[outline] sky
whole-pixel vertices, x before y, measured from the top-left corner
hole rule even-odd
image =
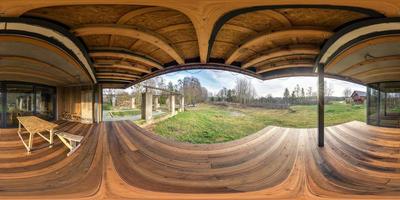
[[[314,92],[316,91],[317,81],[317,77],[299,77],[281,78],[263,81],[249,76],[237,73],[225,71],[217,70],[190,70],[175,72],[159,76],[165,79],[167,84],[170,80],[175,85],[179,79],[182,79],[187,76],[193,76],[199,79],[202,86],[207,88],[208,91],[215,94],[223,87],[230,89],[235,87],[235,80],[239,78],[246,78],[251,81],[257,93],[257,97],[262,97],[266,96],[270,94],[274,97],[282,97],[285,88],[288,88],[291,92],[297,83],[306,90],[308,87],[312,87]],[[352,91],[357,90],[366,91],[366,87],[364,86],[348,82],[334,79],[326,78],[328,84],[333,86],[334,91],[333,96],[343,96],[343,92],[345,88],[351,88]]]

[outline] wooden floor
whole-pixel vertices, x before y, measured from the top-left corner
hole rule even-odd
[[[85,136],[82,147],[70,157],[66,157],[67,149],[57,138],[53,148],[40,148],[28,156],[14,129],[0,129],[0,199],[24,199],[29,198],[52,199],[60,198],[79,199],[234,199],[400,199],[400,129],[379,128],[366,125],[360,122],[353,122],[337,126],[326,128],[326,148],[317,148],[316,129],[295,129],[275,127],[269,127],[245,138],[227,143],[208,145],[197,145],[177,143],[161,138],[138,127],[131,122],[123,121],[89,125],[67,122],[59,122],[61,130]],[[35,141],[35,147],[46,144],[38,137]]]

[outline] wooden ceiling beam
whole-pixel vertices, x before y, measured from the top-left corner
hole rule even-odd
[[[226,64],[232,64],[235,60],[239,58],[243,52],[244,51],[246,51],[246,49],[250,49],[254,46],[258,44],[263,43],[267,41],[271,42],[274,40],[282,39],[283,38],[304,37],[312,37],[326,39],[330,37],[333,33],[329,31],[322,30],[316,29],[288,29],[290,30],[285,30],[274,32],[270,32],[254,36],[248,39],[243,43],[239,45],[237,49],[234,50],[231,54],[226,60]]]
[[[90,56],[95,58],[104,57],[110,57],[123,59],[130,60],[141,63],[147,65],[151,67],[154,67],[158,69],[163,69],[164,67],[159,63],[143,56],[139,55],[122,52],[104,51],[93,51],[95,52],[90,52]]]
[[[255,65],[262,62],[272,59],[280,57],[295,55],[318,55],[319,51],[320,51],[318,47],[309,45],[305,46],[290,46],[286,48],[280,48],[270,51],[266,54],[258,56],[246,62],[242,65],[242,68],[245,69]]]
[[[102,34],[111,35],[118,35],[137,39],[142,40],[156,46],[166,52],[170,56],[179,64],[184,64],[184,59],[178,51],[178,50],[173,47],[167,39],[155,32],[147,30],[133,26],[126,25],[104,24],[91,24],[93,25],[88,25],[76,28],[72,31],[78,36],[97,35],[104,35]]]

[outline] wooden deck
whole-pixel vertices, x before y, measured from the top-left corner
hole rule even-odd
[[[66,156],[68,150],[57,138],[52,149],[46,147],[27,154],[16,133],[16,129],[0,129],[0,199],[23,199],[30,198],[51,199],[62,198],[85,199],[303,199],[398,199],[400,194],[400,129],[379,128],[366,125],[360,122],[353,122],[337,126],[326,128],[326,148],[317,148],[316,129],[295,129],[275,127],[268,127],[257,133],[242,139],[227,143],[208,145],[197,145],[177,143],[161,138],[140,128],[128,121],[120,122],[107,122],[95,125],[90,125],[68,122],[59,122],[61,130],[84,136],[82,147],[70,157]],[[35,144],[46,143],[39,138],[35,138]]]

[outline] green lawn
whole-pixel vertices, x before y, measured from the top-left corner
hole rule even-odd
[[[139,109],[136,109],[132,110],[125,110],[111,111],[109,112],[113,114],[113,116],[123,117],[124,116],[132,116],[139,115],[141,114],[141,110]]]
[[[306,128],[316,127],[317,122],[317,106],[294,106],[289,110],[279,110],[256,108],[247,108],[227,107],[203,104],[163,121],[151,126],[151,130],[164,137],[183,142],[198,143],[213,143],[224,142],[238,139],[258,131],[269,125],[285,127]],[[365,105],[349,105],[339,102],[330,105],[326,105],[325,110],[325,124],[328,126],[339,124],[355,120],[365,121]]]

